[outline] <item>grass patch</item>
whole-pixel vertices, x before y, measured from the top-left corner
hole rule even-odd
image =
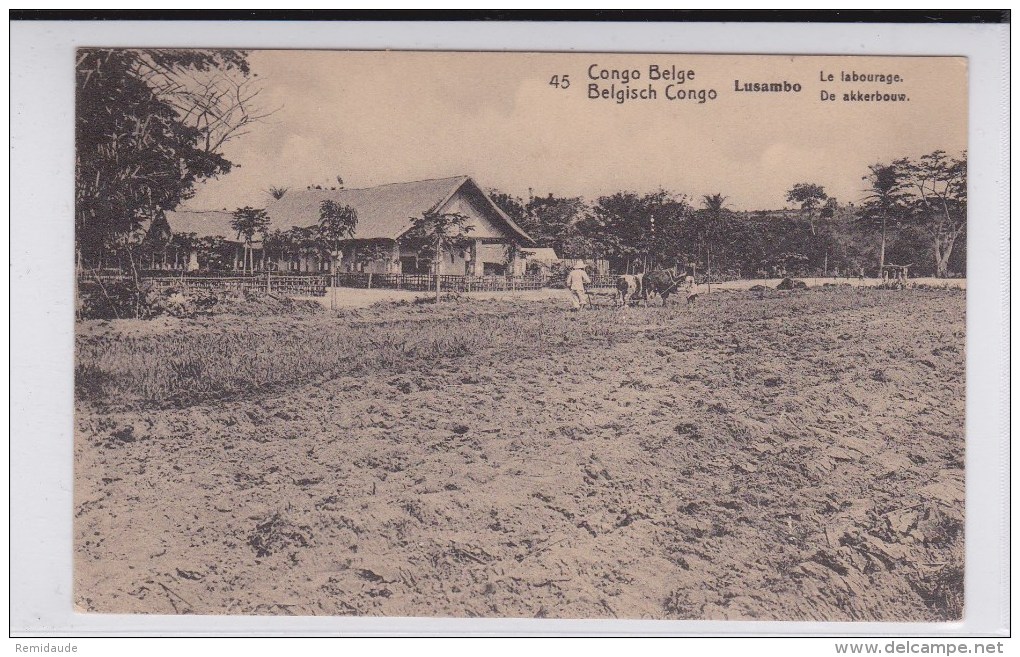
[[[132,332],[114,320],[105,332],[79,331],[76,342],[76,400],[128,406],[152,404],[177,406],[308,383],[344,375],[428,370],[448,360],[484,353],[507,362],[537,354],[576,349],[598,349],[608,343],[655,340],[679,327],[698,337],[698,327],[727,320],[742,323],[826,313],[850,308],[887,303],[878,292],[843,294],[812,291],[790,304],[734,294],[716,295],[693,312],[677,304],[666,308],[633,308],[624,313],[612,307],[570,314],[559,301],[538,302],[524,308],[507,305],[462,303],[409,318],[397,307],[370,321],[351,315],[272,316],[255,318],[222,316],[205,321],[185,320],[161,330]]]

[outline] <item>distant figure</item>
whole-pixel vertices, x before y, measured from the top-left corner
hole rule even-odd
[[[571,300],[573,307],[573,311],[579,311],[585,303],[590,303],[587,299],[587,295],[585,286],[591,284],[591,280],[585,269],[585,263],[580,260],[575,263],[573,268],[568,275],[566,281],[566,285],[571,295]]]
[[[688,273],[684,278],[683,284],[685,288],[686,298],[688,307],[691,307],[695,305],[699,295],[695,288],[696,285],[695,278],[692,274]]]

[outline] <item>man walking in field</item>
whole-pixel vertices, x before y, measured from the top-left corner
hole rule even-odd
[[[579,311],[587,301],[586,285],[591,284],[591,280],[585,269],[585,262],[578,260],[568,275],[566,281],[566,286],[570,292],[574,311]]]

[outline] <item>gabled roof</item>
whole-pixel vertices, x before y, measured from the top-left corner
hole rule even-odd
[[[469,176],[456,177],[389,184],[369,188],[336,190],[320,189],[291,190],[267,207],[272,229],[287,230],[295,226],[306,227],[318,223],[321,203],[327,199],[352,207],[357,213],[358,219],[354,239],[397,239],[410,229],[413,218],[440,208],[463,188],[471,194],[498,221],[528,242],[533,241],[516,223],[494,204]]]
[[[410,229],[413,218],[442,207],[462,189],[480,206],[496,224],[504,225],[528,243],[534,242],[531,237],[489,199],[488,195],[468,176],[388,184],[369,188],[333,190],[325,189],[290,190],[283,197],[272,202],[266,209],[271,221],[270,230],[286,231],[294,227],[308,227],[318,223],[321,203],[326,200],[332,200],[355,209],[359,218],[353,239],[397,239]],[[220,236],[232,241],[238,237],[231,227],[232,213],[227,211],[205,211],[181,209],[165,213],[173,233],[196,233],[199,237]]]
[[[164,214],[173,234],[195,233],[199,237],[210,237],[217,236],[229,239],[236,239],[236,232],[229,226],[233,216],[230,211],[208,211],[179,209],[175,211],[168,211]]]

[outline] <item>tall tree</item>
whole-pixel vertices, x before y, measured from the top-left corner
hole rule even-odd
[[[585,215],[588,209],[583,199],[579,197],[558,197],[551,193],[545,196],[536,196],[527,204],[528,218],[522,226],[533,238],[538,246],[552,247],[564,256],[565,242],[575,230],[576,225]]]
[[[233,164],[222,155],[222,147],[264,116],[254,105],[259,89],[252,78],[244,51],[210,50],[79,49],[76,59],[76,150],[75,154],[76,246],[80,258],[97,260],[112,252],[125,252],[133,265],[132,251],[148,222],[192,196],[197,182],[229,172]]]
[[[606,256],[621,260],[625,269],[629,270],[634,267],[646,270],[685,258],[682,236],[691,219],[692,209],[686,196],[675,196],[664,189],[642,195],[631,192],[621,192],[608,196],[600,197],[582,221],[577,224],[599,247]]]
[[[342,258],[342,247],[343,243],[353,238],[357,227],[358,219],[356,210],[349,206],[341,204],[331,199],[323,200],[320,206],[320,220],[318,226],[318,235],[328,249],[331,258],[330,267],[330,272],[336,272],[339,259]]]
[[[419,251],[432,259],[435,278],[436,302],[440,299],[442,264],[443,253],[468,247],[469,241],[468,235],[475,228],[467,222],[471,219],[462,213],[441,213],[433,211],[428,211],[417,217],[412,217],[412,226],[403,237]]]
[[[943,150],[936,150],[915,160],[907,160],[904,165],[912,199],[912,216],[917,225],[928,234],[932,244],[936,276],[945,277],[948,273],[948,263],[957,240],[967,231],[967,155],[965,151],[959,158],[950,157]]]
[[[490,200],[520,226],[530,232],[529,227],[530,220],[527,205],[521,198],[492,188],[487,194]]]
[[[812,235],[816,235],[816,212],[826,201],[828,197],[822,186],[811,183],[797,183],[787,192],[786,201],[793,203],[798,203],[803,214],[805,214],[809,220],[810,230]]]
[[[392,245],[383,241],[367,240],[363,241],[359,241],[353,255],[353,262],[356,267],[364,268],[381,261],[387,265],[391,262],[393,250]]]
[[[328,255],[328,248],[324,247],[324,242],[319,236],[319,229],[318,224],[306,227],[295,226],[283,232],[292,250],[291,253],[298,258],[297,271],[307,271],[309,266],[306,261],[313,258],[316,263],[317,270],[321,270],[319,264],[324,255]]]
[[[654,259],[652,246],[655,240],[655,213],[649,198],[633,192],[618,192],[611,195],[599,197],[586,220],[587,224],[585,228],[604,249],[606,253],[624,261],[624,268],[627,272],[636,267],[643,272],[652,266],[650,260]]]
[[[724,230],[723,223],[724,218],[728,211],[726,207],[727,197],[719,193],[702,196],[702,211],[698,214],[700,239],[705,248],[706,260],[706,273],[710,286],[712,277],[712,253],[713,247],[720,238]]]
[[[253,242],[256,235],[261,235],[264,239],[270,224],[270,218],[265,210],[247,206],[234,211],[230,224],[232,229],[236,232],[238,239],[244,238],[244,259],[242,270],[254,273],[254,259]],[[265,253],[263,248],[263,258]]]
[[[563,255],[563,248],[566,241],[572,238],[571,229],[584,214],[586,207],[584,200],[579,197],[558,197],[551,193],[546,196],[534,196],[526,202],[521,198],[496,190],[492,190],[488,193],[490,199],[533,238],[537,246],[554,248]]]
[[[880,228],[879,273],[884,269],[887,243],[887,235],[890,224],[898,224],[906,210],[905,204],[907,183],[905,179],[907,161],[901,159],[887,165],[879,163],[869,166],[869,174],[862,178],[868,183],[867,195],[861,208],[860,218],[870,226]]]

